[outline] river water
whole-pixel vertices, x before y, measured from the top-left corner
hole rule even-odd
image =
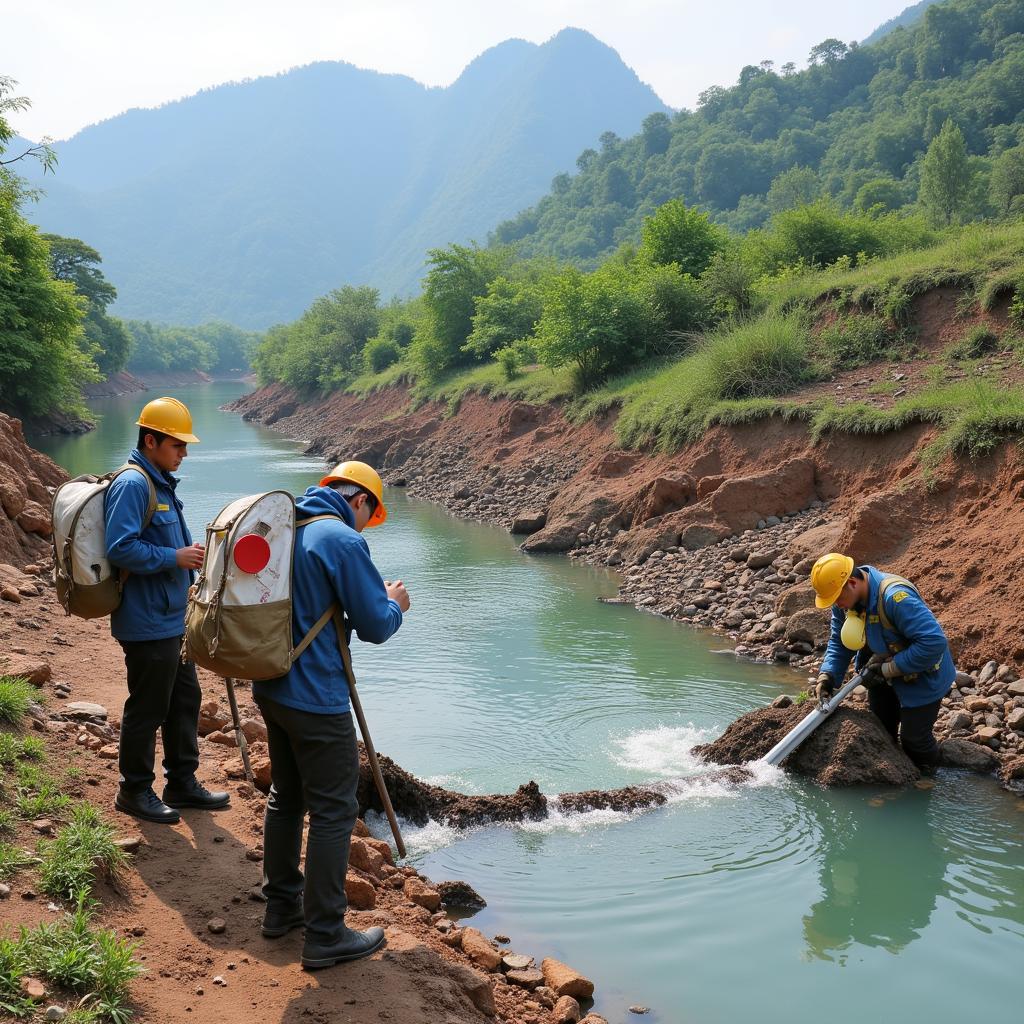
[[[1024,803],[985,779],[947,770],[930,789],[830,791],[768,768],[743,787],[689,783],[667,807],[633,816],[606,812],[462,833],[439,826],[405,827],[413,863],[433,879],[464,878],[490,902],[472,922],[487,934],[506,933],[518,951],[561,958],[598,982],[596,1008],[614,1024],[628,1020],[676,1024],[907,1021],[952,1024],[993,1014],[1020,1020],[1024,935]],[[616,593],[614,575],[557,557],[526,557],[500,529],[458,521],[437,507],[390,490],[386,526],[365,534],[383,575],[405,580],[414,604],[400,632],[383,648],[356,644],[355,665],[376,747],[422,778],[469,793],[508,791],[533,778],[547,794],[699,774],[691,746],[719,734],[733,718],[783,692],[797,693],[801,680],[791,672],[749,664],[717,652],[723,640],[596,598]],[[217,383],[173,390],[191,408],[202,444],[191,446],[179,489],[195,535],[230,498],[279,487],[298,493],[318,478],[323,465],[277,434],[217,410],[245,385]],[[94,402],[103,420],[93,434],[34,442],[73,473],[106,471],[123,461],[134,442],[140,395]],[[646,1018],[629,1014],[632,1003],[652,1007]]]

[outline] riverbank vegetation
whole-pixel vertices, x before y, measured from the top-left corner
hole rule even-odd
[[[49,1002],[70,1002],[71,1008],[64,1020],[82,1024],[127,1024],[132,1018],[128,986],[142,970],[135,944],[92,922],[99,905],[95,896],[99,879],[117,883],[125,869],[126,855],[114,840],[115,831],[94,807],[83,801],[75,802],[62,791],[78,776],[74,764],[61,771],[47,761],[46,745],[27,731],[32,703],[41,692],[21,678],[0,677],[0,881],[34,878],[39,890],[69,908],[61,919],[28,928],[0,930],[0,1009],[12,1019],[34,1019],[39,1008],[39,995],[23,983],[30,978],[50,988]],[[34,848],[27,844],[29,835],[38,837]]]
[[[930,7],[914,28],[898,28],[869,48],[829,41],[811,51],[808,69],[745,68],[734,88],[708,90],[697,112],[653,116],[634,140],[602,139],[603,151],[583,154],[578,176],[557,178],[551,195],[513,224],[501,225],[488,245],[453,245],[432,251],[420,296],[382,306],[374,288],[341,288],[315,303],[297,322],[271,330],[253,361],[262,382],[283,381],[306,393],[345,389],[360,393],[404,381],[417,401],[442,400],[454,408],[469,389],[533,401],[563,401],[574,420],[619,408],[617,427],[623,445],[672,449],[695,439],[711,425],[779,414],[807,419],[815,430],[888,430],[913,420],[940,424],[947,449],[978,454],[1001,432],[1015,430],[1024,394],[966,387],[935,373],[925,395],[896,396],[892,407],[838,405],[812,386],[838,373],[884,360],[909,360],[922,352],[915,303],[931,289],[955,289],[966,334],[946,353],[949,361],[975,360],[998,349],[1018,353],[1024,318],[1024,133],[1016,98],[1024,72],[1024,26],[1014,4],[956,0]],[[1003,329],[968,323],[998,308],[1006,315]]]
[[[55,164],[53,153],[45,143],[20,153],[6,152],[15,135],[8,118],[29,106],[27,98],[15,95],[15,82],[0,75],[0,407],[17,415],[45,417],[56,413],[67,419],[87,417],[81,389],[121,370],[154,371],[201,370],[213,373],[246,372],[259,336],[220,322],[189,328],[122,321],[108,311],[118,292],[102,273],[100,253],[80,239],[42,233],[25,219],[24,210],[36,195],[15,171],[21,160],[38,159],[51,171]]]

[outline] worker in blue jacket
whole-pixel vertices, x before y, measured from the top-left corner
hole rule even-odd
[[[931,771],[938,762],[939,752],[933,729],[943,698],[948,694],[956,675],[947,639],[933,614],[910,582],[869,565],[856,566],[852,557],[831,552],[818,560],[812,569],[811,580],[818,608],[832,607],[831,635],[817,682],[818,699],[829,696],[844,677],[854,655],[873,712],[918,767]]]
[[[178,808],[218,809],[229,805],[229,794],[209,791],[195,779],[199,762],[197,728],[202,696],[194,665],[180,660],[185,608],[193,571],[202,564],[203,546],[192,541],[176,491],[179,480],[172,475],[187,455],[187,444],[196,442],[189,410],[178,400],[164,397],[149,402],[140,413],[138,444],[128,459],[139,471],[126,471],[115,477],[104,495],[107,558],[122,574],[122,599],[111,616],[111,631],[124,651],[129,695],[124,706],[119,743],[120,788],[114,803],[118,809],[143,820],[172,825],[180,819]],[[161,800],[153,790],[156,730],[162,733],[166,782]]]
[[[263,894],[267,900],[262,935],[272,939],[305,925],[302,965],[311,970],[369,956],[384,943],[383,929],[353,930],[345,925],[345,885],[351,833],[357,819],[358,751],[338,633],[334,621],[328,621],[285,676],[253,683],[253,693],[267,726],[272,783],[265,811]],[[362,531],[386,521],[382,482],[376,471],[365,463],[352,461],[341,464],[296,501],[297,526],[292,573],[292,637],[303,637],[333,604],[339,606],[347,620],[345,644],[353,631],[364,641],[380,645],[396,633],[411,602],[402,581],[385,582],[373,563]],[[308,809],[309,823],[304,873],[299,867],[304,815]]]

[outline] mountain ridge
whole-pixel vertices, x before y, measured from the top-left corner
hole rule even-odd
[[[345,62],[318,62],[272,76],[217,86],[155,108],[136,108],[91,126],[56,147],[60,161],[56,177],[28,176],[48,193],[26,214],[45,230],[81,237],[102,252],[106,274],[119,289],[118,314],[188,324],[219,317],[257,329],[293,317],[320,294],[343,284],[373,284],[386,296],[414,291],[429,247],[477,238],[545,193],[553,176],[572,167],[577,153],[604,131],[633,132],[650,112],[668,109],[612,49],[581,29],[565,29],[542,44],[509,39],[482,53],[447,87],[428,87],[405,75],[367,71]]]

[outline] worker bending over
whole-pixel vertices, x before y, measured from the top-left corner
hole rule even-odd
[[[950,690],[956,674],[946,636],[938,622],[911,582],[868,565],[856,566],[853,559],[838,552],[823,555],[812,568],[811,581],[819,608],[832,608],[831,633],[815,689],[820,700],[829,696],[844,677],[853,657],[868,695],[870,708],[919,768],[930,772],[938,762],[939,752],[933,729],[942,701]]]

